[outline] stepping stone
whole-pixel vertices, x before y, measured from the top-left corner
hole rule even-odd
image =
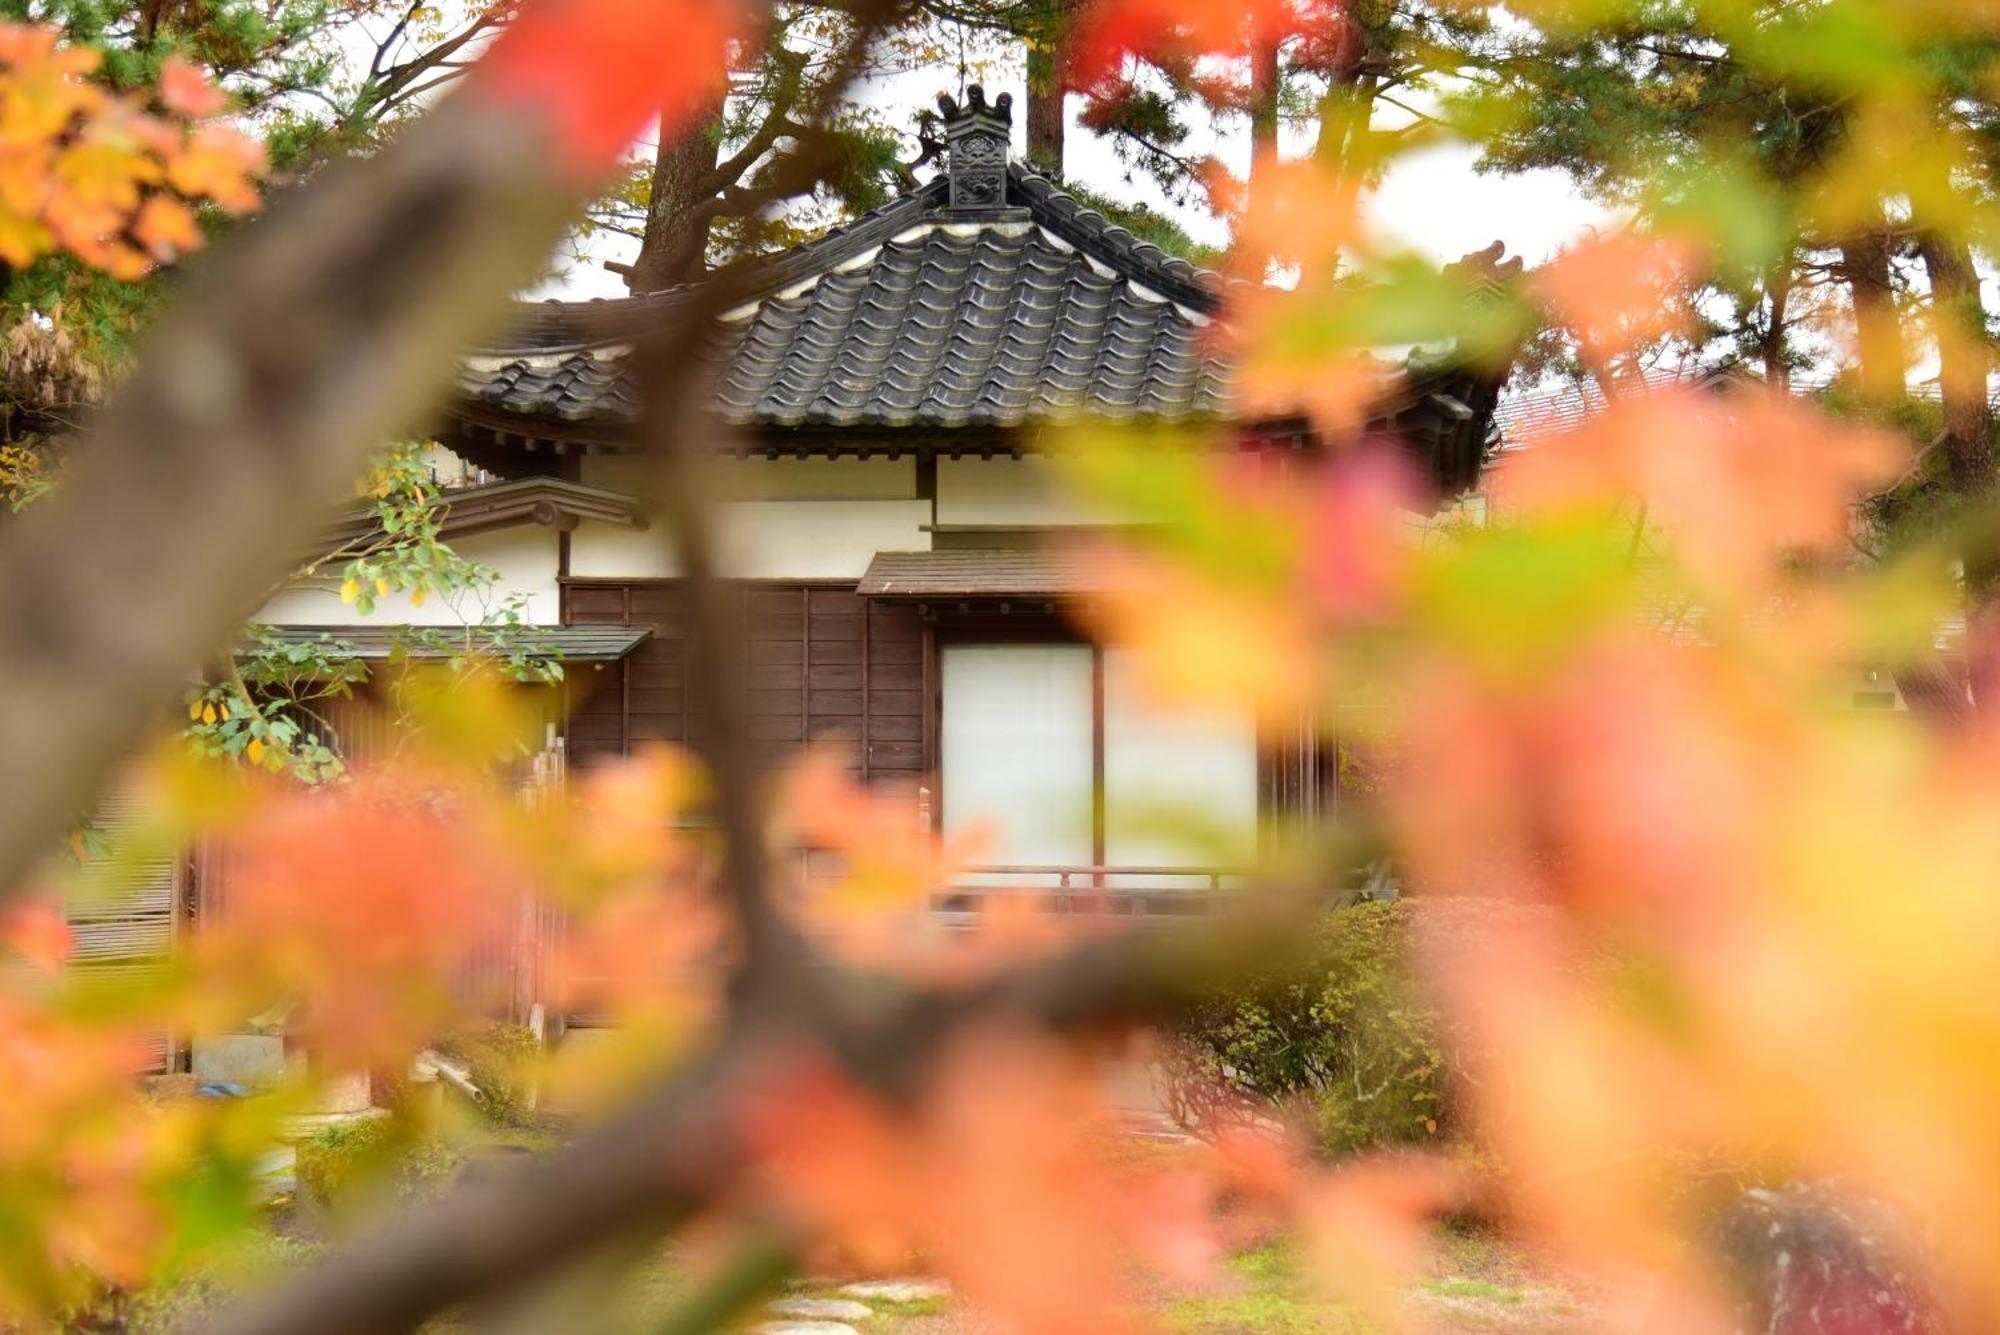
[[[775,1316],[787,1318],[840,1322],[864,1320],[873,1315],[872,1309],[863,1303],[850,1299],[836,1298],[792,1297],[767,1303],[766,1311]]]
[[[800,1321],[782,1321],[762,1323],[753,1328],[754,1335],[860,1335],[859,1331],[851,1325],[833,1321],[804,1320]]]
[[[847,1285],[838,1290],[842,1295],[855,1299],[902,1303],[924,1302],[948,1298],[951,1293],[950,1285],[941,1280],[909,1279],[866,1281]]]

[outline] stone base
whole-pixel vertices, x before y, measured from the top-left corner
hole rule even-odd
[[[318,1111],[329,1114],[349,1114],[370,1111],[372,1103],[372,1085],[369,1075],[364,1072],[332,1077],[327,1080],[321,1093]]]
[[[286,1078],[288,1069],[283,1036],[245,1033],[226,1033],[194,1037],[191,1044],[191,1069],[197,1085],[236,1084],[254,1092],[274,1087]]]

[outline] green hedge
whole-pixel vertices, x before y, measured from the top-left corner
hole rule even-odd
[[[1445,1063],[1436,1014],[1423,997],[1412,964],[1408,905],[1381,901],[1333,910],[1323,920],[1317,947],[1306,966],[1263,977],[1203,1001],[1177,1029],[1168,1066],[1169,1099],[1178,1115],[1194,1123],[1267,1115],[1282,1116],[1313,1128],[1321,1152],[1334,1157],[1372,1148],[1435,1141],[1451,1134]]]

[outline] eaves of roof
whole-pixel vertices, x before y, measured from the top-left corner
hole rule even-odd
[[[494,483],[446,493],[439,500],[444,509],[439,536],[448,540],[503,527],[531,523],[567,530],[588,519],[642,530],[648,523],[644,501],[625,494],[547,476]],[[358,507],[323,532],[324,549],[366,540],[379,532],[379,523],[371,507]]]
[[[1030,598],[1061,599],[1103,592],[1106,582],[1099,563],[1085,550],[1043,546],[1026,548],[964,549],[876,553],[856,589],[862,596],[890,600]]]
[[[421,627],[366,625],[260,626],[262,635],[283,645],[308,645],[332,656],[379,662],[399,653],[415,661],[439,661],[470,651],[487,651],[495,646],[494,632],[484,627]],[[613,625],[576,625],[572,626],[527,626],[514,633],[528,648],[530,657],[580,663],[617,661],[630,653],[651,634],[650,628]],[[238,648],[239,657],[257,647],[247,643]]]

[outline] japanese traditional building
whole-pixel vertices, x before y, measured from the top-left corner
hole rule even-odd
[[[772,763],[816,738],[844,743],[863,778],[918,788],[925,820],[946,831],[978,821],[998,830],[992,861],[944,901],[974,908],[983,890],[1026,889],[1062,900],[1074,889],[1127,909],[1172,907],[1179,891],[1212,889],[1252,858],[1274,819],[1317,812],[1333,799],[1332,763],[1317,719],[1270,731],[1243,717],[1165,713],[1140,696],[1125,649],[1087,639],[1072,615],[1099,593],[1093,568],[1058,539],[1102,522],[1055,487],[1040,461],[1068,424],[1096,421],[1210,428],[1189,436],[1283,461],[1327,448],[1302,416],[1253,417],[1241,411],[1219,338],[1223,281],[1134,237],[1009,155],[1009,98],[989,103],[975,86],[962,105],[945,99],[946,166],[932,180],[846,227],[750,268],[702,351],[711,394],[704,423],[728,485],[717,519],[724,571],[743,591],[753,735]],[[687,707],[681,591],[671,540],[649,502],[634,347],[700,298],[682,289],[612,301],[552,302],[524,309],[508,337],[468,358],[437,437],[478,479],[450,492],[441,535],[459,554],[488,566],[565,670],[541,767],[584,766],[699,730]],[[1430,347],[1384,363],[1370,431],[1402,442],[1448,495],[1475,484],[1488,451],[1503,369]],[[228,879],[215,869],[161,861],[122,896],[87,898],[75,923],[79,965],[141,969],[167,953],[181,921]],[[392,595],[365,616],[323,586],[281,590],[253,618],[280,638],[337,640],[359,659],[385,657],[405,626],[475,636],[484,608]],[[349,760],[364,761],[386,741],[366,710],[334,720]],[[1469,290],[1506,277],[1498,246],[1461,266]],[[333,547],[376,522],[362,511],[328,533]]]
[[[998,884],[1086,883],[1165,890],[1203,882],[1165,869],[1247,862],[1268,817],[1325,803],[1329,769],[1308,719],[1282,736],[1260,735],[1247,718],[1165,715],[1140,699],[1122,649],[1085,640],[1068,614],[1093,596],[1091,569],[1045,539],[1098,522],[1054,488],[1037,459],[1062,425],[1086,420],[1222,426],[1231,448],[1305,454],[1324,446],[1302,417],[1245,418],[1216,337],[1222,281],[1113,224],[1010,155],[1009,98],[988,102],[976,86],[962,104],[945,99],[946,166],[931,180],[841,230],[755,265],[703,351],[713,393],[707,422],[730,488],[719,518],[722,563],[747,598],[753,732],[774,758],[811,738],[841,739],[865,779],[921,785],[939,828],[990,820],[1000,832]],[[498,480],[453,494],[447,536],[461,553],[494,566],[568,661],[563,747],[577,766],[691,733],[673,547],[647,504],[633,347],[696,298],[674,290],[614,301],[552,302],[526,309],[507,338],[467,359],[439,441]],[[1484,459],[1502,372],[1431,348],[1389,365],[1371,429],[1402,440],[1448,492],[1472,485]],[[358,621],[330,592],[299,590],[278,595],[258,619],[301,635]],[[1194,797],[1205,815],[1204,843],[1194,847],[1122,813]],[[437,605],[380,607],[368,621],[447,624],[456,614]],[[1499,278],[1498,250],[1472,260]]]

